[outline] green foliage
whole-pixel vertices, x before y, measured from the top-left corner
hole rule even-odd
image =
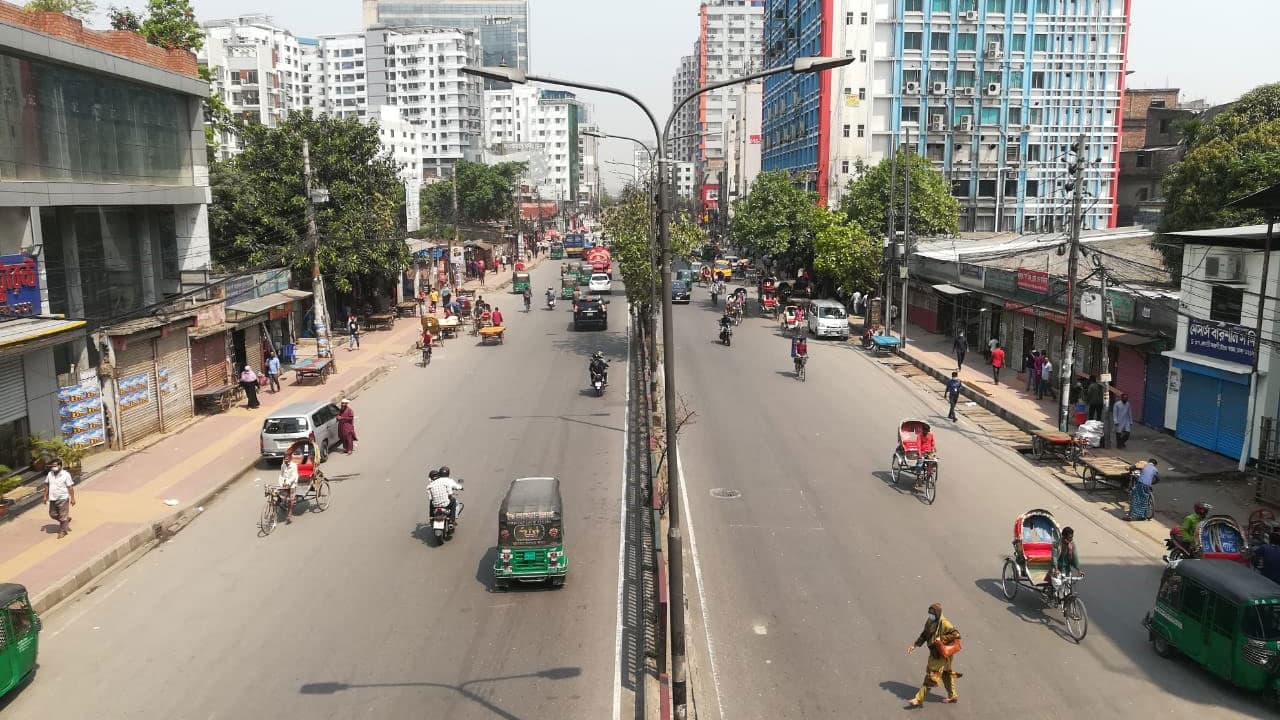
[[[749,194],[734,202],[735,215],[731,224],[730,233],[738,247],[749,256],[758,257],[771,256],[785,268],[808,267],[812,261],[815,235],[821,224],[817,193],[800,190],[786,171],[773,171],[760,174],[756,179]]]
[[[527,163],[508,162],[492,165],[463,161],[456,164],[458,216],[455,220],[460,223],[479,223],[511,219],[514,212],[514,193],[519,180],[526,170]],[[455,221],[453,206],[453,178],[424,186],[421,191],[420,204],[424,224],[452,225]]]
[[[314,117],[309,113],[293,113],[275,129],[250,123],[241,130],[246,150],[234,159],[212,165],[210,177],[214,200],[208,212],[214,260],[224,268],[260,267],[276,263],[291,265],[298,277],[310,279],[310,248],[305,241],[306,226],[302,150],[303,138],[309,139],[314,187],[328,189],[330,201],[316,207],[322,272],[337,289],[349,293],[358,277],[394,278],[408,261],[408,251],[399,230],[403,190],[394,161],[380,146],[376,124],[364,124],[353,118]]]
[[[96,11],[96,4],[90,0],[33,0],[22,6],[22,10],[30,12],[53,12],[62,13],[83,20]]]
[[[13,475],[11,469],[4,465],[0,465],[0,496],[1,496],[15,489],[23,484],[23,477],[20,475]]]
[[[66,470],[77,471],[80,467],[86,448],[68,444],[62,436],[54,436],[46,439],[33,435],[29,440],[30,455],[33,465],[43,466],[55,459],[61,459]]]
[[[650,212],[648,200],[643,192],[624,192],[613,206],[605,210],[602,221],[605,234],[612,242],[612,258],[617,264],[624,282],[628,301],[637,306],[650,306],[658,280],[658,275],[654,267],[654,247],[653,218]]]
[[[677,259],[689,259],[708,242],[708,235],[705,229],[695,222],[689,213],[682,211],[676,217],[669,228],[669,236],[673,261]]]
[[[928,158],[902,149],[898,153],[895,186],[892,194],[896,217],[900,221],[904,217],[906,180],[909,167],[910,175],[910,227],[913,236],[948,235],[958,233],[960,204],[951,194],[950,184],[933,166]],[[850,182],[841,204],[841,208],[850,221],[858,225],[870,236],[883,239],[886,233],[889,202],[892,159],[888,158]]]
[[[1182,131],[1189,148],[1182,160],[1171,167],[1163,180],[1162,189],[1166,202],[1160,229],[1162,233],[1259,223],[1263,221],[1261,212],[1225,208],[1232,201],[1280,182],[1280,84],[1263,85],[1246,94],[1224,111],[1207,122],[1195,121],[1184,124]],[[1176,279],[1181,273],[1182,243],[1163,235],[1156,242],[1167,268]]]
[[[204,40],[204,32],[195,18],[194,11],[189,0],[148,0],[147,16],[141,23],[140,31],[148,42],[169,49],[179,49],[195,52],[202,48]]]
[[[131,9],[112,6],[108,12],[108,18],[110,26],[115,30],[141,33],[143,19],[137,12]]]
[[[813,267],[818,277],[837,288],[843,288],[847,291],[876,286],[878,282],[882,252],[881,243],[857,225],[848,221],[841,213],[820,208],[820,228],[816,233]]]

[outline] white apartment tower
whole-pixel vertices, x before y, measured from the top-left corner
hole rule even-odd
[[[652,165],[652,154],[654,151],[650,148],[635,148],[633,152],[633,184],[638,188],[645,188],[651,179]]]
[[[748,194],[761,167],[762,117],[762,98],[763,84],[757,81],[746,85],[736,99],[736,105],[725,126],[723,137],[725,149],[725,177],[727,185],[721,194],[727,204]]]
[[[700,8],[701,30],[699,41],[702,53],[697,87],[720,81],[733,79],[762,69],[764,2],[749,0],[706,0]],[[724,154],[723,135],[724,125],[735,110],[743,85],[732,85],[700,96],[696,101],[699,126],[694,129],[704,134],[695,140],[698,147],[697,159],[708,183],[723,166]]]
[[[537,185],[544,198],[556,197],[564,201],[575,202],[580,199],[579,190],[588,186],[584,183],[579,126],[586,115],[586,107],[570,92],[542,89],[527,85],[514,85],[508,88],[484,90],[483,144],[486,149],[498,146],[515,147],[522,151],[533,149],[540,151],[546,162],[546,177],[529,177],[530,182]]]
[[[580,125],[578,136],[578,156],[579,160],[578,191],[578,200],[580,205],[590,207],[597,202],[600,189],[599,167],[598,166],[599,138],[585,133],[584,131],[599,132],[598,128],[593,125]]]
[[[698,147],[696,134],[699,130],[698,106],[696,102],[690,102],[678,113],[673,124],[671,134],[671,145],[667,150],[668,156],[683,161],[694,161]],[[698,88],[700,84],[699,62],[700,54],[700,44],[695,42],[693,54],[682,57],[672,82],[672,100],[673,106]]]

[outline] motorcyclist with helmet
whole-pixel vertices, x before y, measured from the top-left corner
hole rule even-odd
[[[1212,505],[1204,501],[1200,501],[1194,504],[1193,512],[1184,517],[1181,528],[1180,539],[1188,549],[1196,547],[1199,523],[1207,517],[1212,510]]]
[[[597,350],[592,355],[589,364],[589,382],[593,382],[596,375],[599,374],[604,385],[608,385],[608,380],[607,376],[609,364],[605,359],[602,351]]]
[[[548,287],[546,291],[545,300],[547,307],[554,309],[556,298],[553,288]]]
[[[429,474],[430,481],[427,487],[432,511],[440,507],[447,507],[450,519],[456,523],[458,510],[458,503],[455,494],[462,489],[462,484],[450,477],[450,467],[443,466],[436,470],[432,470]]]

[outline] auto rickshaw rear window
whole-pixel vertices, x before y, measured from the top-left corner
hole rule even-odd
[[[292,417],[294,418],[271,418],[265,421],[264,428],[264,432],[271,434],[284,434],[304,432],[308,429],[306,418]]]
[[[20,599],[13,602],[8,606],[4,610],[14,630],[14,638],[20,638],[26,635],[32,627],[32,614],[28,605],[25,599]]]
[[[1250,639],[1262,641],[1280,641],[1280,605],[1268,604],[1251,605],[1246,608],[1243,619],[1243,633]]]

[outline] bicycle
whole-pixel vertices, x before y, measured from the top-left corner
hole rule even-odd
[[[803,382],[806,378],[807,355],[803,356],[797,356],[793,358],[795,369],[795,378]]]
[[[432,353],[432,349],[430,345],[424,345],[422,348],[422,366],[425,367],[429,365],[431,361]]]

